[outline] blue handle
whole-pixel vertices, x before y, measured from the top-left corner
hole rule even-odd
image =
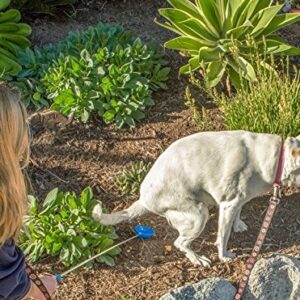
[[[145,225],[137,225],[139,226],[135,226],[134,229],[138,237],[143,239],[147,239],[153,237],[155,235],[155,231],[152,228]]]
[[[57,274],[56,276],[55,274],[56,280],[57,282],[61,282],[62,280],[62,275],[61,274]]]

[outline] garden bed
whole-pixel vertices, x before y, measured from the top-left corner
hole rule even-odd
[[[35,193],[42,198],[55,186],[63,190],[79,192],[88,185],[92,187],[96,196],[110,210],[119,210],[128,206],[137,198],[130,196],[122,196],[113,179],[135,160],[144,160],[153,162],[167,146],[177,139],[198,131],[194,123],[190,112],[184,105],[183,101],[186,83],[184,78],[178,78],[178,69],[184,61],[176,52],[167,51],[166,55],[171,63],[172,70],[168,83],[168,91],[154,93],[156,105],[147,111],[147,117],[133,129],[116,129],[115,125],[106,125],[99,119],[84,125],[76,121],[62,130],[48,117],[34,121],[32,148],[32,161],[29,171]],[[170,289],[206,278],[217,276],[224,277],[236,283],[241,275],[247,255],[250,251],[258,233],[262,217],[268,204],[268,197],[264,196],[247,204],[241,215],[249,227],[248,232],[232,234],[228,247],[240,256],[229,263],[219,263],[217,256],[217,250],[214,245],[217,227],[217,211],[211,211],[211,218],[201,237],[192,246],[213,261],[212,269],[194,266],[172,246],[177,232],[167,224],[166,220],[155,215],[150,215],[134,221],[130,224],[122,224],[116,227],[120,241],[133,236],[132,226],[136,224],[146,224],[153,227],[157,233],[156,237],[148,241],[134,240],[122,246],[122,253],[116,257],[116,267],[109,267],[99,264],[89,270],[82,269],[76,274],[65,278],[54,299],[156,300]],[[33,42],[38,45],[61,40],[71,30],[82,29],[100,22],[118,24],[133,32],[145,41],[153,40],[160,45],[170,37],[170,33],[158,26],[152,21],[158,14],[158,8],[167,6],[166,1],[118,0],[90,1],[86,7],[80,7],[70,19],[65,17],[37,19],[31,24],[33,28]],[[264,256],[276,252],[291,254],[300,257],[300,217],[300,194],[296,192],[292,195],[287,191],[289,195],[282,201],[262,251]],[[35,266],[41,272],[59,273],[65,269],[54,259],[46,258]],[[214,131],[223,129],[219,111],[208,102],[209,113],[213,122]],[[290,36],[290,43],[300,44],[299,31],[293,26],[292,31],[286,30],[282,33]]]

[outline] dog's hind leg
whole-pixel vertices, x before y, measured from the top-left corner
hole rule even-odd
[[[209,212],[207,207],[203,204],[199,204],[199,205],[192,208],[187,211],[179,211],[171,210],[164,214],[173,227],[177,229],[179,233],[179,236],[174,243],[175,247],[184,252],[186,256],[191,262],[195,264],[199,264],[205,266],[210,266],[211,261],[204,256],[197,255],[190,247],[191,242],[199,236],[203,230],[207,222],[209,216]]]
[[[237,212],[233,225],[233,228],[234,232],[242,232],[247,231],[248,227],[241,219],[240,216],[242,208],[240,208]]]

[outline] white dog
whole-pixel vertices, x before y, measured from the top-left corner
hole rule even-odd
[[[269,134],[259,134],[243,131],[225,131],[223,132],[207,132],[194,134],[174,142],[157,160],[145,178],[140,189],[140,198],[127,209],[111,214],[103,214],[100,205],[95,206],[93,213],[95,219],[106,225],[111,225],[140,216],[147,212],[152,212],[165,217],[178,230],[179,236],[173,245],[185,253],[192,263],[209,266],[210,260],[204,256],[200,256],[193,252],[190,247],[191,242],[200,235],[204,228],[208,219],[210,206],[219,206],[219,214],[218,233],[216,243],[220,260],[224,261],[232,258],[236,255],[227,251],[227,244],[232,228],[237,232],[247,231],[247,226],[240,218],[242,206],[250,200],[269,191],[274,183],[282,142],[280,136]],[[300,135],[296,138],[287,138],[284,142],[284,166],[280,182],[284,185],[300,187]]]

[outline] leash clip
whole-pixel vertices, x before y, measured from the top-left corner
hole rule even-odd
[[[274,184],[273,187],[273,194],[271,198],[270,197],[270,202],[276,202],[274,203],[279,204],[282,196],[281,190],[281,186],[278,184]]]

